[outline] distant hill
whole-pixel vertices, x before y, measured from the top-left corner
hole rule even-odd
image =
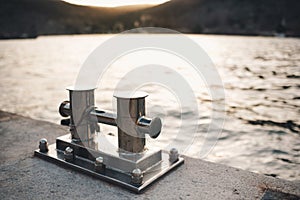
[[[115,32],[120,31],[118,26],[116,23],[117,17],[125,14],[129,12],[132,12],[150,7],[146,5],[142,6],[127,6],[116,8],[108,8],[88,7],[69,4],[58,0],[0,0],[1,4],[0,9],[0,38],[9,38],[32,37],[40,35],[63,34],[77,34],[100,33],[105,33],[113,31]]]
[[[147,26],[156,26],[172,28],[183,32],[194,33],[234,34],[251,35],[271,35],[277,32],[284,32],[290,36],[300,36],[300,0],[173,0],[162,5],[133,13],[125,15],[132,20],[140,19],[141,24]],[[132,23],[132,21],[126,19],[123,23]]]
[[[277,32],[282,32],[289,36],[300,36],[300,11],[300,0],[173,0],[164,4],[153,7],[145,6],[130,6],[115,8],[104,8],[88,7],[73,5],[57,0],[0,0],[1,4],[0,9],[0,38],[20,38],[35,37],[39,35],[60,34],[78,34],[99,33],[118,32],[136,27],[151,26],[156,26],[174,29],[182,32],[191,33],[224,34],[263,35],[272,35]]]

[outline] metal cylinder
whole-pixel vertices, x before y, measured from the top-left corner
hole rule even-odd
[[[94,96],[94,89],[80,90],[75,90],[72,88],[66,88],[69,90],[70,104],[71,115],[70,118],[70,129],[72,137],[73,142],[82,142],[91,140],[96,131],[97,126],[97,120],[98,119],[94,120],[90,117],[90,112],[95,109],[94,108],[95,103]]]
[[[145,134],[149,134],[151,138],[156,138],[160,133],[162,125],[160,118],[156,117],[152,119],[145,117],[145,98],[149,95],[144,92],[137,92],[133,93],[127,92],[120,92],[114,95],[117,99],[117,114],[110,112],[94,109],[94,89],[82,90],[75,90],[71,88],[68,88],[70,95],[70,101],[65,101],[60,105],[59,110],[60,114],[64,117],[70,116],[70,131],[74,142],[88,143],[92,140],[94,135],[99,128],[97,122],[118,127],[118,139],[119,149],[128,152],[139,153],[144,151],[145,143]]]
[[[121,92],[113,96],[117,98],[117,115],[118,137],[118,142],[120,150],[123,150],[128,152],[139,153],[144,151],[145,143],[145,136],[138,132],[137,127],[137,122],[140,117],[145,116],[145,98],[149,94],[142,92],[137,92],[133,94],[125,92]]]

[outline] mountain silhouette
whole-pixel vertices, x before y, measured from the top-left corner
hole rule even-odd
[[[114,8],[90,7],[74,5],[58,0],[1,0],[0,15],[0,38],[21,38],[36,37],[40,35],[67,34],[113,33],[139,27],[154,26],[174,29],[186,33],[225,34],[254,35],[273,35],[277,33],[283,33],[287,35],[296,37],[300,36],[300,11],[300,0],[201,0],[173,0],[163,4],[155,6],[144,5],[134,6],[127,6]]]

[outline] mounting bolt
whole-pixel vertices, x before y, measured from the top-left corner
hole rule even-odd
[[[101,157],[97,157],[94,164],[95,168],[95,171],[98,172],[103,172],[105,170],[105,166],[103,157],[99,156]]]
[[[169,153],[169,160],[172,164],[173,163],[177,162],[179,157],[178,150],[176,148],[172,148]]]
[[[48,150],[48,144],[47,139],[43,138],[39,141],[39,146],[40,152],[44,152],[42,153],[48,152],[49,148]]]
[[[133,170],[131,176],[132,174],[131,179],[132,177],[132,183],[136,184],[140,184],[138,185],[142,184],[143,178],[143,174],[141,170],[137,168]]]
[[[64,152],[64,159],[68,162],[69,162],[73,161],[74,157],[74,152],[72,148],[71,147],[67,147]]]

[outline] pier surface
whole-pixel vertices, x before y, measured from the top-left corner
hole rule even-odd
[[[34,150],[38,148],[38,143],[41,138],[47,138],[49,144],[55,143],[55,138],[68,133],[67,128],[47,122],[35,120],[10,113],[0,111],[0,134],[1,138],[0,151],[0,191],[1,199],[114,199],[161,199],[165,200],[170,199],[300,199],[300,183],[288,181],[254,173],[218,164],[196,159],[186,157],[184,164],[155,183],[147,189],[141,194],[136,194],[116,186],[72,170],[61,167],[33,156]]]

